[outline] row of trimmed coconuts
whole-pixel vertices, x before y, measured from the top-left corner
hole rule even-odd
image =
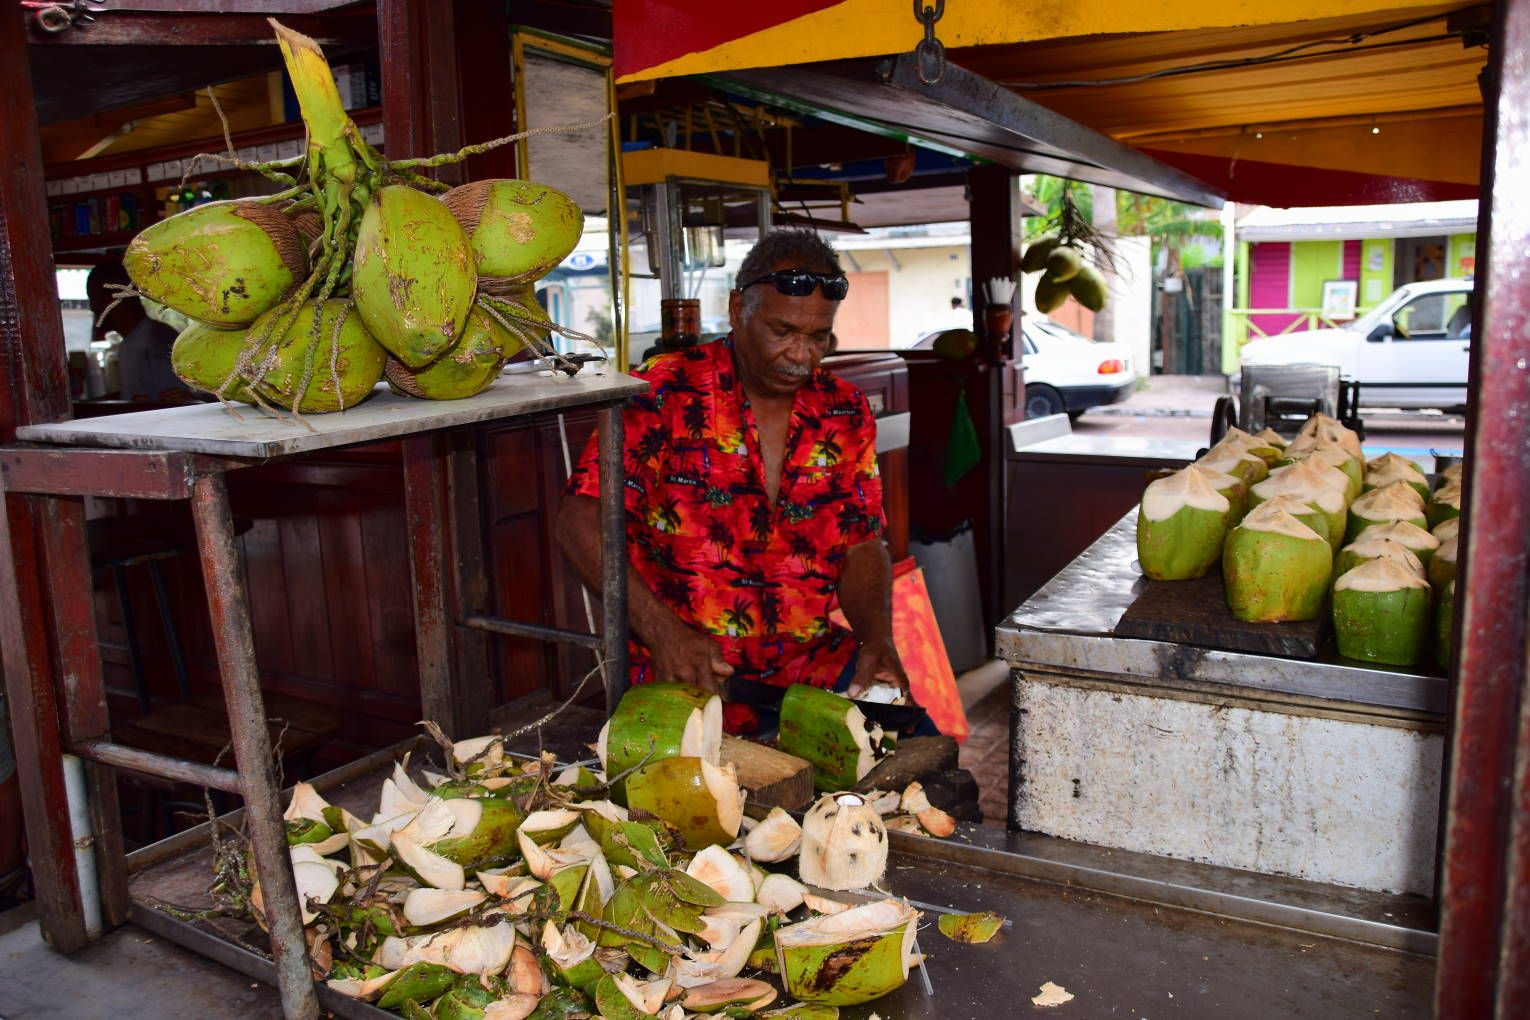
[[[331,988],[417,1020],[538,1020],[597,1014],[612,1020],[657,1016],[675,1020],[715,1013],[818,1020],[837,1016],[838,1007],[871,1001],[902,986],[917,956],[913,948],[920,912],[880,893],[856,905],[821,893],[874,887],[886,871],[888,830],[901,810],[940,828],[938,813],[915,783],[901,794],[827,792],[798,821],[778,807],[757,823],[747,817],[732,766],[720,764],[721,712],[718,698],[680,685],[647,685],[631,690],[614,715],[601,749],[601,770],[513,759],[494,735],[450,744],[445,775],[398,764],[382,784],[375,812],[365,819],[327,802],[308,784],[298,784],[285,814],[292,863],[314,965]],[[650,727],[640,763],[617,770],[629,726],[640,718]],[[772,1009],[781,990],[797,1001]],[[260,920],[258,887],[251,901]]]
[[[1435,488],[1412,461],[1391,453],[1365,462],[1356,433],[1321,413],[1308,420],[1292,442],[1268,429],[1256,436],[1235,428],[1194,464],[1146,486],[1137,522],[1138,560],[1145,575],[1156,580],[1187,580],[1203,576],[1220,563],[1228,607],[1239,620],[1257,622],[1308,620],[1322,613],[1330,595],[1339,654],[1356,660],[1410,666],[1421,660],[1432,629],[1436,635],[1436,657],[1443,664],[1448,659],[1460,499],[1460,464],[1443,471]]]
[[[1105,277],[1093,266],[1087,263],[1081,248],[1064,237],[1049,235],[1038,239],[1026,249],[1021,262],[1021,272],[1042,272],[1035,290],[1034,299],[1037,310],[1046,315],[1062,305],[1069,295],[1093,312],[1100,312],[1107,304],[1107,287]]]

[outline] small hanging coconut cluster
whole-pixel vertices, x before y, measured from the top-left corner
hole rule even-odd
[[[366,143],[342,106],[331,70],[314,41],[271,21],[308,131],[307,152],[298,159],[266,164],[234,162],[283,184],[276,196],[198,206],[150,226],[133,238],[123,260],[137,292],[192,319],[173,347],[172,368],[189,386],[234,401],[310,414],[340,411],[366,400],[383,377],[399,393],[429,399],[456,399],[479,393],[494,382],[507,359],[526,346],[545,354],[548,330],[561,331],[536,304],[531,286],[571,252],[582,233],[582,213],[568,196],[545,185],[519,180],[479,181],[450,190],[416,171],[453,162],[507,140],[429,158],[388,160]]]
[[[1048,231],[1026,249],[1021,261],[1021,272],[1042,274],[1036,285],[1034,299],[1037,310],[1044,314],[1052,312],[1071,296],[1090,311],[1099,312],[1105,307],[1108,297],[1106,278],[1085,256],[1089,253],[1113,272],[1112,259],[1108,239],[1098,233],[1065,191],[1060,211],[1048,225]]]

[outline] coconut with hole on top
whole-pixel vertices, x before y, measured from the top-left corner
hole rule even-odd
[[[888,854],[888,837],[880,814],[859,794],[842,792],[823,795],[804,815],[799,862],[799,876],[804,884],[834,891],[861,889],[880,881],[885,873]]]
[[[1342,548],[1335,561],[1334,574],[1335,578],[1362,564],[1375,559],[1389,559],[1422,578],[1426,577],[1424,564],[1413,551],[1400,543],[1384,537],[1363,535]],[[1375,529],[1365,529],[1369,533]]]
[[[1409,666],[1418,661],[1430,628],[1431,616],[1431,590],[1427,581],[1415,572],[1390,559],[1378,558],[1366,562],[1340,576],[1333,586],[1333,620],[1340,654],[1348,658],[1383,664]]]
[[[1385,487],[1366,493],[1354,501],[1350,508],[1348,523],[1345,534],[1346,541],[1352,541],[1367,527],[1399,521],[1405,521],[1421,528],[1426,524],[1423,500],[1412,486],[1404,482],[1395,482]]]
[[[1275,469],[1266,480],[1253,487],[1250,492],[1250,511],[1278,496],[1290,496],[1323,515],[1326,524],[1321,533],[1332,549],[1336,549],[1341,545],[1346,522],[1346,504],[1342,485],[1344,478],[1343,474],[1325,466],[1302,462]],[[1324,477],[1325,467],[1332,477]]]
[[[1241,524],[1229,534],[1223,552],[1223,577],[1228,607],[1236,618],[1249,623],[1313,620],[1322,610],[1332,567],[1332,549],[1323,537],[1282,509],[1259,506],[1249,513]]]
[[[1457,572],[1458,537],[1453,536],[1443,541],[1432,557],[1427,569],[1429,582],[1437,589],[1442,589],[1456,578]]]
[[[1459,517],[1462,492],[1459,480],[1448,482],[1436,489],[1430,498],[1426,508],[1427,524],[1432,528],[1448,520]]]
[[[1389,452],[1368,462],[1365,467],[1363,490],[1368,491],[1381,488],[1397,482],[1405,482],[1419,492],[1421,499],[1427,499],[1430,492],[1428,480],[1416,463],[1408,458]]]
[[[1449,671],[1452,652],[1454,619],[1455,582],[1452,578],[1440,591],[1435,612],[1435,662],[1443,670]]]
[[[1146,487],[1141,502],[1136,531],[1138,558],[1144,574],[1151,579],[1164,581],[1185,580],[1202,577],[1215,565],[1221,553],[1232,505],[1228,498],[1214,489],[1207,475],[1190,466],[1165,478],[1155,480]]]
[[[1356,543],[1372,539],[1385,540],[1404,546],[1415,554],[1422,564],[1426,565],[1441,542],[1440,538],[1410,522],[1404,521],[1395,521],[1382,524],[1371,525],[1362,530],[1355,539]],[[1336,573],[1344,572],[1336,568]]]

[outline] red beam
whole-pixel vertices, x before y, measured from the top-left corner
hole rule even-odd
[[[215,17],[189,17],[182,14],[133,12],[108,9],[94,16],[97,20],[57,33],[47,33],[34,28],[28,40],[34,45],[55,46],[174,46],[237,45],[274,46],[276,41],[267,17],[276,15],[288,27],[312,37],[323,46],[367,46],[375,37],[375,26],[371,17],[284,15],[274,10],[258,14],[220,13]]]
[[[189,498],[199,459],[183,453],[41,447],[0,447],[0,485],[8,492],[45,493],[59,495],[89,495],[107,492],[120,497],[164,500]]]
[[[1473,185],[1388,176],[1382,173],[1332,170],[1245,159],[1231,160],[1225,157],[1160,149],[1142,149],[1145,154],[1227,192],[1227,200],[1281,207],[1299,207],[1457,200],[1478,198],[1479,189]]]
[[[1479,211],[1477,299],[1469,392],[1473,395],[1468,431],[1457,605],[1456,684],[1449,763],[1435,1007],[1436,1017],[1506,1017],[1530,1015],[1530,697],[1526,695],[1530,602],[1530,279],[1524,274],[1525,252],[1530,243],[1530,107],[1530,0],[1497,3],[1489,64],[1483,80],[1488,113],[1484,135],[1483,200]]]

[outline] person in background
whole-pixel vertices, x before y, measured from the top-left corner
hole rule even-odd
[[[148,316],[138,297],[129,297],[111,306],[117,295],[116,286],[130,284],[130,279],[121,261],[105,261],[93,268],[87,277],[86,291],[95,325],[93,330],[98,339],[115,330],[123,339],[118,351],[119,398],[125,400],[168,402],[182,402],[190,398],[190,390],[174,373],[171,363],[171,349],[177,336],[177,330]]]

